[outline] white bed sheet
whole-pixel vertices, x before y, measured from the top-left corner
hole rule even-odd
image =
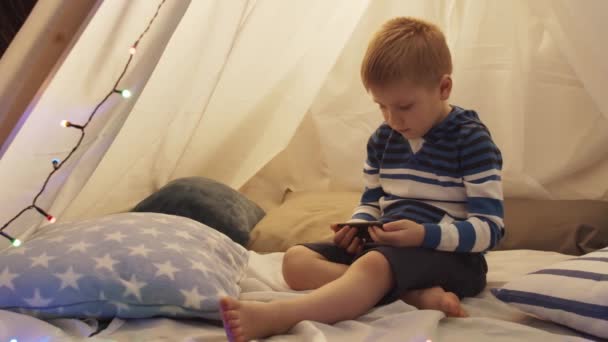
[[[438,311],[418,310],[402,302],[396,302],[373,310],[356,320],[342,322],[332,326],[308,321],[299,323],[286,335],[271,337],[267,341],[303,342],[376,341],[423,342],[428,340],[456,342],[485,341],[499,342],[518,341],[591,341],[589,337],[563,327],[528,316],[500,302],[491,295],[489,288],[497,287],[514,278],[571,257],[558,253],[524,250],[490,252],[487,257],[490,270],[488,276],[488,288],[477,297],[465,299],[463,303],[470,316],[469,318],[447,318]],[[198,321],[180,321],[156,318],[151,319],[124,321],[116,318],[104,331],[86,341],[211,341],[227,341],[221,327]],[[87,322],[65,319],[46,322],[27,316],[0,310],[0,341],[8,341],[15,337],[19,342],[30,341],[80,341],[97,329],[97,322],[93,320]],[[241,299],[267,300],[302,295],[287,288],[280,271],[283,254],[277,253],[262,255],[251,251],[247,276],[241,282],[242,291]]]

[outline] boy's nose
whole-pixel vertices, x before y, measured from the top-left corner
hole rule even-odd
[[[389,113],[388,118],[388,122],[389,126],[395,130],[399,131],[404,130],[406,129],[405,124],[402,119],[401,119],[397,116],[393,115]]]

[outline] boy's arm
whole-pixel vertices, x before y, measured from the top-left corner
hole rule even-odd
[[[380,184],[379,171],[380,165],[378,149],[381,144],[379,137],[380,128],[369,138],[367,145],[367,158],[364,167],[364,178],[365,188],[359,205],[355,210],[350,221],[352,222],[361,221],[377,221],[381,214],[379,203],[380,198],[384,196],[385,194]]]
[[[425,234],[423,246],[445,251],[470,252],[481,252],[489,250],[496,246],[504,234],[503,211],[503,196],[501,176],[502,164],[502,157],[500,151],[493,142],[488,131],[481,128],[464,138],[460,148],[461,166],[464,172],[464,184],[467,196],[467,206],[468,216],[466,220],[440,224],[424,224]]]

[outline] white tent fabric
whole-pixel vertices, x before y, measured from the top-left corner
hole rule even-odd
[[[597,0],[510,1],[504,2],[486,0],[404,1],[333,0],[195,1],[167,0],[150,32],[140,44],[134,63],[121,85],[133,89],[136,96],[126,102],[114,96],[94,119],[81,152],[51,183],[41,202],[63,221],[126,210],[173,178],[196,175],[210,177],[246,191],[262,201],[277,202],[285,189],[359,190],[365,142],[381,118],[359,82],[358,67],[368,38],[381,23],[394,16],[411,15],[434,21],[445,30],[453,55],[455,88],[451,103],[476,109],[489,126],[505,158],[505,191],[507,196],[560,199],[608,199],[608,99],[602,86],[608,83],[607,45],[602,43],[603,13],[608,13],[608,2]],[[60,120],[84,121],[96,103],[105,95],[124,66],[129,48],[156,10],[157,2],[140,0],[136,1],[104,1],[31,111],[0,163],[0,176],[3,186],[0,219],[3,223],[28,204],[51,169],[50,158],[65,156],[76,140],[76,134],[57,125]],[[40,223],[40,217],[32,212],[16,222],[7,232],[17,236]]]
[[[140,95],[131,102],[121,103],[117,95],[97,117],[74,172],[63,186],[54,202],[53,197],[64,181],[54,179],[44,199],[52,204],[50,212],[62,219],[67,219],[125,210],[170,179],[190,175],[205,175],[235,186],[243,183],[286,146],[367,5],[365,1],[342,0],[329,3],[322,1],[291,3],[278,1],[264,2],[202,2],[168,1],[146,39],[139,45],[135,65],[123,83]],[[0,177],[13,185],[3,199],[2,219],[6,220],[29,202],[49,170],[51,157],[64,155],[75,140],[71,132],[60,131],[59,122],[68,111],[73,122],[85,121],[93,103],[106,92],[124,65],[129,47],[145,26],[156,8],[150,1],[110,2],[103,3],[32,113],[2,160]],[[39,222],[37,213],[16,222]],[[64,177],[72,171],[66,168],[60,176]],[[20,174],[15,169],[29,170]]]
[[[492,132],[503,153],[505,196],[544,199],[591,199],[608,200],[608,126],[606,106],[608,98],[602,96],[602,82],[608,81],[608,64],[597,51],[607,52],[605,46],[599,46],[602,21],[598,19],[587,26],[588,12],[605,13],[608,3],[590,1],[583,4],[570,1],[552,1],[536,2],[520,1],[498,2],[493,1],[401,2],[372,2],[310,110],[307,123],[301,127],[290,146],[249,183],[245,190],[253,195],[274,186],[269,206],[281,200],[284,189],[305,190],[311,187],[356,190],[361,188],[361,176],[357,169],[364,157],[364,144],[371,131],[381,122],[380,115],[360,84],[357,72],[369,36],[382,22],[395,15],[411,15],[426,18],[439,24],[446,33],[454,61],[454,90],[451,103],[477,110]],[[318,146],[311,146],[311,141],[320,141]],[[572,30],[579,30],[579,35],[573,35]]]

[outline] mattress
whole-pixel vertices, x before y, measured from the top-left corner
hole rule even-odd
[[[588,336],[565,327],[531,317],[497,300],[489,291],[494,287],[499,287],[512,279],[571,257],[560,253],[527,250],[491,251],[487,256],[489,268],[487,289],[476,297],[464,299],[462,303],[471,317],[465,318],[446,318],[441,312],[430,310],[418,310],[400,301],[374,309],[357,319],[330,325],[307,321],[297,324],[287,334],[266,339],[268,341],[319,341],[421,341],[486,341],[499,342],[506,341],[598,341]],[[223,328],[214,322],[195,320],[175,320],[164,318],[129,320],[115,319],[101,330],[98,322],[94,320],[85,321],[69,319],[57,319],[46,322],[27,316],[0,310],[0,339],[9,341],[13,337],[18,341],[76,341],[84,339],[95,331],[102,330],[86,341],[226,341]],[[304,293],[290,290],[285,283],[281,274],[282,253],[261,254],[251,251],[246,276],[239,282],[242,289],[241,299],[267,301],[301,295]]]

